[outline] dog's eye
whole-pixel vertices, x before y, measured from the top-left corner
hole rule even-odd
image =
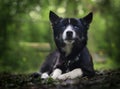
[[[74,26],[75,29],[79,29],[79,27],[78,26]]]

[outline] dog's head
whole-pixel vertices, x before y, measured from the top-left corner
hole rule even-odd
[[[54,37],[55,42],[59,50],[62,51],[62,49],[60,49],[66,45],[71,45],[76,46],[79,50],[79,48],[83,48],[83,46],[85,46],[87,42],[87,31],[92,20],[92,13],[90,13],[86,16],[82,18],[76,19],[78,18],[64,18],[60,17],[54,13],[55,12],[50,11],[49,18],[52,24]]]

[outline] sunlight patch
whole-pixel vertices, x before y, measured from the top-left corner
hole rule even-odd
[[[61,7],[57,9],[57,12],[60,13],[64,13],[66,11],[64,7]]]

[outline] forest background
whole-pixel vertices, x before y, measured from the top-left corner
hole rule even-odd
[[[74,17],[79,18],[83,17],[89,13],[89,12],[93,12],[94,15],[92,24],[90,25],[88,41],[88,47],[93,58],[94,64],[95,69],[99,70],[120,68],[120,64],[120,27],[119,29],[120,23],[120,0],[0,0],[0,72],[26,73],[29,73],[39,71],[40,66],[43,62],[48,54],[55,49],[55,45],[53,39],[51,26],[48,16],[49,18],[49,11],[51,10],[55,12],[60,16],[65,17]]]

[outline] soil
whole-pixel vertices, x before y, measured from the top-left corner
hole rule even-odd
[[[0,73],[0,89],[120,89],[120,69],[115,69],[117,70],[108,70],[100,71],[96,71],[96,75],[93,77],[88,79],[87,77],[77,78],[73,80],[68,80],[62,81],[58,80],[54,80],[50,78],[45,80],[42,80],[39,76],[35,76],[32,74],[20,74],[4,73]]]

